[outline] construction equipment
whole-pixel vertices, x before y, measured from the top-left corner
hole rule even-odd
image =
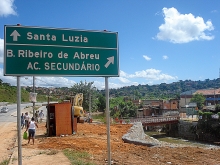
[[[77,123],[84,123],[85,119],[85,114],[82,106],[83,100],[83,93],[79,93],[77,94],[76,94],[73,101],[72,102],[72,111],[74,111],[73,113],[75,118],[76,116],[77,118]]]

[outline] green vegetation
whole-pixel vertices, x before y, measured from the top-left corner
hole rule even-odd
[[[211,112],[205,112],[199,111],[199,116],[202,116],[202,120],[201,118],[198,122],[197,129],[201,131],[199,132],[203,132],[203,134],[210,134],[214,137],[218,138],[219,140],[220,136],[220,127],[219,123],[220,119],[213,119],[212,116],[213,115],[215,114]],[[220,112],[218,112],[218,115],[220,115]]]
[[[213,118],[211,116],[215,113],[209,112],[203,112],[199,110],[198,114],[200,115],[198,116],[202,116],[202,119],[205,120],[210,120]]]
[[[205,96],[204,98],[203,94],[196,93],[195,96],[194,94],[190,101],[192,102],[196,102],[198,107],[198,109],[202,109],[204,105],[205,100]]]
[[[220,112],[220,104],[216,104],[215,109],[217,112]]]
[[[1,84],[0,87],[0,94],[1,92],[0,98],[0,102],[8,102],[12,103],[16,102],[17,98],[17,88],[15,87],[4,84]],[[26,91],[22,89],[21,92],[21,101],[24,102],[28,100],[29,98],[29,93]]]
[[[64,155],[69,159],[72,165],[96,165],[90,161],[89,160],[91,156],[92,155],[87,154],[89,153],[77,151],[75,150],[74,150],[67,149],[63,150]]]
[[[127,100],[122,97],[117,97],[119,98],[114,98],[110,99],[110,109],[111,113],[110,114],[113,118],[130,117],[134,117],[136,116],[136,112],[138,107],[137,107],[129,100]]]
[[[219,88],[220,86],[220,78],[216,78],[218,79],[211,80],[207,79],[203,81],[197,81],[187,80],[175,82],[169,84],[163,83],[155,85],[147,85],[149,84],[144,85],[140,85],[140,84],[136,86],[133,85],[120,88],[116,89],[110,89],[109,92],[110,96],[118,97],[123,96],[127,97],[130,99],[172,99],[176,98],[177,100],[180,96],[180,93],[187,91],[194,90],[204,89],[215,88]],[[105,95],[105,90],[101,90],[100,92],[104,95]]]
[[[105,113],[101,113],[103,114],[92,115],[92,119],[100,122],[105,123]]]
[[[0,80],[0,94],[1,92],[0,98],[0,102],[4,102],[15,103],[17,102],[17,87],[15,86],[11,86],[11,85],[7,83],[3,83],[1,79]],[[21,88],[21,102],[29,102],[29,92],[32,92],[32,88],[28,87],[27,89]],[[37,96],[37,100],[38,102],[42,102],[47,101],[48,97],[48,96],[40,92]],[[50,97],[50,100],[55,101],[53,100],[58,100],[54,97]]]
[[[8,165],[10,161],[10,159],[6,159],[1,162],[0,161],[0,165]]]
[[[220,86],[220,78],[212,80],[207,79],[204,81],[193,81],[189,80],[174,82],[170,84],[162,83],[158,85],[143,85],[133,86],[135,85],[120,88],[116,89],[109,89],[110,98],[109,101],[110,105],[111,117],[115,118],[119,118],[124,117],[124,118],[136,116],[136,110],[142,106],[136,107],[132,102],[132,100],[143,99],[170,99],[172,98],[179,99],[181,93],[190,90],[204,89],[213,88]],[[82,82],[74,84],[71,88],[66,87],[56,88],[50,91],[50,89],[42,87],[36,88],[37,98],[37,102],[43,102],[48,100],[48,95],[50,92],[49,101],[61,101],[60,98],[65,99],[72,99],[76,93],[83,93],[83,107],[85,111],[89,111],[89,104],[91,99],[91,110],[92,112],[96,111],[103,112],[105,111],[106,103],[105,90],[98,90],[93,84],[93,82]],[[2,95],[0,95],[0,102],[7,102],[14,103],[17,101],[16,96],[17,88],[7,83],[3,83],[0,79],[0,91]],[[29,102],[29,92],[33,91],[33,87],[26,87],[21,89],[21,102]],[[197,102],[199,110],[201,109],[204,98],[201,94],[196,94],[191,101]],[[220,105],[216,105],[217,112],[220,112]]]

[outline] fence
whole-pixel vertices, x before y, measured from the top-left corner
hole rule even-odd
[[[152,124],[152,123],[156,124],[163,123],[169,123],[174,121],[175,122],[179,120],[181,118],[178,116],[165,116],[167,117],[161,116],[156,116],[154,117],[137,118],[125,118],[115,119],[116,124],[117,123],[126,124],[132,124],[136,122],[140,122],[146,125],[148,124]]]

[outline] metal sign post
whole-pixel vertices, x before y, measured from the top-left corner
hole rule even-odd
[[[22,165],[22,151],[21,142],[22,144],[21,139],[21,111],[20,113],[21,109],[20,105],[21,103],[21,89],[20,82],[20,78],[21,77],[17,76],[17,134],[18,138],[17,136],[18,140],[18,164],[21,165]]]
[[[108,77],[105,77],[105,83],[106,99],[106,119],[107,123],[106,121],[107,125],[107,142],[108,158],[108,165],[111,165],[111,150],[110,135],[110,119],[109,104],[109,90]]]
[[[33,76],[33,93],[35,93],[35,76]],[[35,102],[33,100],[33,117],[35,118]],[[37,120],[35,120],[35,121],[36,121]]]

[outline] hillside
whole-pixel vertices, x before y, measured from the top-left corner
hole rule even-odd
[[[130,99],[165,99],[176,98],[178,99],[181,93],[189,90],[193,90],[213,88],[219,88],[220,86],[220,78],[212,80],[207,79],[203,81],[193,81],[189,80],[174,82],[169,84],[163,83],[156,85],[140,85],[136,86],[132,85],[133,86],[128,86],[116,89],[110,89],[109,91],[110,97],[118,97],[122,96],[127,97]],[[56,99],[56,97],[63,96],[71,95],[71,88],[64,87],[60,88],[55,88],[48,90],[48,88],[42,87],[36,87],[36,93],[38,93],[37,100],[40,101],[47,101],[47,91],[52,91],[51,96],[55,97],[51,99]],[[3,83],[0,79],[0,91],[1,93],[0,98],[0,102],[16,102],[16,94],[17,88],[14,86],[9,86],[11,85],[7,83]],[[21,101],[24,102],[29,102],[29,92],[32,92],[32,87],[25,87],[27,88],[22,88],[21,93]],[[101,93],[104,97],[105,93],[105,90],[97,90],[97,93]]]
[[[1,92],[0,98],[0,102],[16,102],[17,98],[17,88],[12,86],[2,85],[0,87],[0,94]],[[27,91],[23,90],[22,89],[21,96],[21,101],[23,102],[27,102],[29,98],[29,93]]]
[[[6,83],[2,83],[1,85],[0,83],[0,102],[4,102],[15,103],[17,102],[17,87],[13,86],[10,86],[10,85]],[[29,92],[26,90],[22,88],[21,89],[21,102],[29,102]],[[47,99],[46,95],[42,95],[40,93],[37,97],[37,101],[41,102],[42,101],[47,101]]]
[[[120,88],[116,89],[110,89],[109,92],[110,96],[115,97],[122,96],[126,96],[132,99],[160,99],[175,98],[179,98],[179,97],[181,93],[189,90],[193,90],[213,88],[219,88],[220,86],[220,78],[212,80],[207,79],[203,81],[193,81],[189,80],[174,82],[170,84],[162,83],[158,85],[147,85],[149,84],[134,86],[135,85]],[[105,94],[105,90],[101,90],[100,92],[104,95]]]

